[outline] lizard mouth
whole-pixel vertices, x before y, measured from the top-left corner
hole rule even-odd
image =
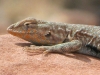
[[[17,28],[16,30],[15,24],[10,25],[7,29],[8,33],[9,33],[15,36],[22,38],[24,36],[22,35],[26,33],[23,32],[22,34],[21,31],[20,32]]]
[[[11,32],[13,30],[14,26],[14,24],[10,25],[7,29],[8,32]]]
[[[20,32],[16,30],[14,26],[14,24],[10,25],[7,29],[8,33],[12,34],[12,35],[16,33],[18,33]]]

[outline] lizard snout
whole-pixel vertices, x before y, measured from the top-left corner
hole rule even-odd
[[[7,29],[7,31],[11,31],[14,27],[14,24],[10,25]]]

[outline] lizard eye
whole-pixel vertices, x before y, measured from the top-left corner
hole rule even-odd
[[[50,31],[46,34],[45,35],[46,37],[50,37],[51,36],[51,32]]]
[[[30,24],[26,23],[28,24],[24,24],[28,26]]]
[[[31,22],[25,22],[24,25],[26,30],[28,30],[30,23]]]
[[[25,22],[24,25],[26,26],[30,25],[30,22]]]

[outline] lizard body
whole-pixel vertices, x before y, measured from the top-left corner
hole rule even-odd
[[[98,26],[91,26],[87,25],[73,24],[61,23],[51,22],[40,20],[35,19],[30,17],[31,18],[27,18],[21,21],[11,25],[7,28],[7,31],[11,34],[15,36],[19,37],[23,39],[33,43],[34,44],[39,45],[44,45],[42,46],[38,46],[38,48],[42,49],[40,50],[45,50],[43,51],[47,53],[50,52],[57,52],[61,53],[74,52],[78,52],[84,54],[90,55],[92,56],[99,57],[100,59],[100,27]],[[33,50],[35,50],[31,48],[33,47],[29,47],[29,49]]]

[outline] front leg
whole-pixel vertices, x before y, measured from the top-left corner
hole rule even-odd
[[[26,51],[33,52],[37,52],[35,51],[39,52],[37,51],[44,51],[42,52],[46,54],[52,52],[60,53],[64,53],[64,54],[68,52],[73,52],[77,51],[81,49],[82,43],[78,40],[71,40],[73,41],[64,43],[51,46],[35,46],[37,47],[33,46],[34,47],[30,46],[32,47],[27,47]]]

